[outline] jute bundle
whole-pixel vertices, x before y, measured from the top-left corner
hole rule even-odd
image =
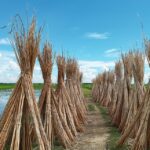
[[[52,49],[49,43],[45,43],[43,50],[43,53],[38,56],[41,68],[44,81],[44,86],[43,86],[41,94],[39,100],[39,108],[43,125],[45,130],[46,135],[49,142],[50,147],[49,147],[51,150],[52,140],[52,119],[51,106],[52,108],[51,99],[51,81],[52,65]]]
[[[44,78],[44,86],[41,93],[41,96],[40,96],[39,107],[40,107],[41,116],[47,137],[49,141],[50,147],[52,149],[53,140],[55,138],[57,138],[64,148],[67,148],[71,146],[73,141],[74,141],[74,138],[69,125],[68,125],[67,118],[64,118],[64,114],[63,113],[66,113],[66,110],[64,108],[66,107],[61,105],[64,105],[63,101],[61,101],[61,97],[60,97],[60,99],[58,98],[57,92],[54,92],[51,85],[51,73],[52,73],[52,49],[51,46],[48,43],[46,43],[43,50],[43,54],[42,55],[39,55],[39,61],[40,61],[41,69],[42,69],[43,77]],[[59,79],[61,79],[64,78],[63,72],[62,71],[65,71],[63,70],[64,69],[65,65],[63,64],[64,62],[61,63],[61,61],[60,64],[58,63],[59,67],[58,68],[59,69],[59,73],[58,73]],[[59,84],[63,82],[59,82],[58,85],[60,87],[57,89],[59,92],[58,93],[61,92],[61,90],[60,91],[58,90],[59,88],[62,88],[62,86]]]
[[[99,103],[101,103],[102,104],[105,99],[105,98],[107,94],[107,85],[108,81],[107,83],[108,77],[108,72],[105,71],[102,75],[101,82],[102,80],[102,88],[101,93],[99,99]]]
[[[51,92],[51,99],[52,103],[51,101],[52,107],[52,124],[54,135],[61,143],[64,148],[67,148],[71,146],[73,141],[73,137],[72,137],[73,135],[69,132],[71,132],[65,119],[67,118],[63,118],[62,113],[62,111],[60,110],[62,106],[60,106],[60,103],[58,103],[56,94],[55,94],[53,90]]]
[[[122,59],[124,67],[124,80],[123,84],[122,103],[121,121],[119,125],[119,129],[122,130],[123,130],[124,127],[126,122],[129,110],[129,106],[131,93],[131,84],[133,72],[132,71],[132,53],[130,52],[127,54],[122,55]]]
[[[71,110],[70,101],[71,103],[70,97],[66,89],[64,80],[65,76],[65,72],[66,66],[65,58],[62,56],[58,56],[57,58],[58,74],[58,85],[56,91],[56,108],[58,112],[59,117],[63,127],[67,135],[69,140],[68,144],[64,145],[66,147],[70,146],[70,143],[74,142],[75,138],[77,134],[77,130],[75,124]]]
[[[92,93],[92,97],[93,97],[95,102],[99,102],[101,93],[102,93],[103,86],[102,79],[102,74],[98,74],[97,76],[93,81]]]
[[[81,103],[83,103],[86,109],[86,99],[84,97],[83,91],[81,87],[82,80],[83,76],[82,72],[80,72],[79,67],[76,61],[76,72],[75,76],[76,82],[77,91],[79,95],[79,97],[81,101]],[[85,111],[86,113],[86,110]]]
[[[110,108],[111,106],[110,110],[110,114],[112,117],[113,119],[114,115],[114,114],[116,110],[120,96],[121,92],[120,93],[120,89],[122,82],[122,77],[123,79],[122,74],[122,65],[121,61],[118,61],[115,65],[115,84],[113,90],[113,95],[111,104]]]
[[[105,82],[107,82],[105,80],[107,79],[106,76],[107,75],[105,71],[104,73],[103,73],[97,77],[97,82],[98,80],[97,84],[99,84],[98,87],[98,98],[97,96],[98,100],[97,102],[101,103],[102,100],[104,96],[105,91],[106,93],[105,89],[106,87],[104,86],[106,86]]]
[[[84,130],[83,129],[83,128],[81,124],[81,121],[77,113],[79,111],[77,110],[80,106],[80,100],[78,98],[76,91],[74,91],[74,86],[76,81],[74,75],[76,72],[76,61],[72,59],[68,59],[66,65],[66,88],[71,100],[70,105],[73,108],[71,108],[74,119],[74,120],[76,127],[79,132]]]
[[[120,121],[121,123],[121,117],[122,113],[123,101],[122,103],[123,99],[123,93],[122,95],[123,91],[123,80],[121,80],[120,85],[120,89],[117,94],[117,98],[116,109],[114,111],[112,119],[113,124],[114,124],[119,127]]]
[[[80,72],[78,64],[76,62],[77,68],[76,66],[77,70],[76,68],[76,75],[75,73],[76,76],[75,89],[77,93],[77,94],[79,97],[80,102],[82,109],[84,113],[84,118],[83,122],[85,123],[86,121],[86,117],[85,117],[87,112],[86,101],[86,99],[84,97],[83,91],[81,87],[82,79],[83,75],[82,72]]]
[[[145,94],[143,94],[143,87],[138,85],[140,89],[140,93],[144,95],[143,100],[142,98],[138,101],[140,105],[139,106],[136,114],[135,114],[133,119],[130,124],[127,128],[124,133],[119,140],[118,143],[119,146],[123,144],[128,138],[130,135],[131,131],[135,129],[136,126],[136,133],[133,143],[132,149],[135,150],[147,150],[150,145],[150,139],[149,141],[150,133],[149,129],[150,121],[149,123],[150,111],[150,98],[149,100],[150,94],[150,90],[149,86]],[[143,71],[141,70],[141,71],[139,70],[142,69],[142,62],[143,64],[144,60],[140,54],[136,54],[136,60],[135,62],[139,65],[139,62],[140,64],[140,66],[138,66],[137,69],[139,72],[138,71],[138,76],[136,76],[136,81],[138,84],[138,82],[142,84],[143,76]],[[145,47],[148,60],[149,63],[150,57],[150,43],[149,41],[145,41]],[[136,68],[134,68],[135,73],[136,72]],[[138,68],[138,67],[141,67],[140,69]],[[140,57],[140,61],[139,60]],[[138,123],[138,126],[137,125]]]
[[[109,72],[105,72],[104,71],[102,80],[103,84],[103,90],[101,94],[102,94],[100,97],[100,103],[103,107],[107,101],[106,96],[107,98],[108,90],[107,92],[108,88],[108,83],[109,79],[108,81],[109,76]]]
[[[92,95],[94,96],[95,102],[97,102],[106,107],[107,107],[111,105],[111,102],[112,98],[111,98],[113,94],[114,80],[115,82],[114,77],[114,72],[112,71],[105,72],[107,71],[103,72],[105,73],[100,74],[99,73],[94,81],[93,79],[94,83],[93,81]]]
[[[101,103],[102,105],[106,107],[110,106],[112,99],[112,93],[113,95],[112,91],[113,93],[114,81],[114,72],[113,71],[109,71],[107,77],[108,75],[107,80],[107,91],[105,97],[104,97],[102,102]]]
[[[124,130],[126,129],[129,124],[130,124],[134,117],[136,115],[140,105],[141,105],[145,93],[143,80],[144,78],[144,58],[143,54],[137,51],[132,54],[133,56],[133,69],[134,83],[134,87],[132,89],[133,94],[132,95],[130,98],[131,98],[129,106],[130,106],[128,115],[126,123]],[[137,122],[134,130],[132,130],[132,134],[129,134],[133,137],[134,137],[139,127],[139,124],[140,120],[138,121]]]
[[[68,59],[67,61],[66,68],[66,88],[71,100],[70,105],[70,106],[72,105],[74,113],[72,111],[72,113],[74,116],[75,126],[76,124],[77,129],[79,132],[83,131],[83,127],[82,127],[85,122],[86,118],[85,117],[85,106],[83,98],[83,95],[79,86],[81,82],[81,73],[77,78],[78,66],[76,60],[72,59]],[[78,80],[76,79],[78,78]]]
[[[148,126],[149,121],[148,121],[150,102],[149,98],[150,90],[148,90],[145,95],[144,98],[144,100],[139,107],[137,114],[135,115],[129,126],[128,126],[123,134],[119,140],[117,144],[119,146],[120,146],[129,138],[132,131],[135,127],[136,124],[139,120],[140,118],[140,125],[138,131],[135,132],[137,133],[133,142],[133,144],[132,149],[137,150],[146,150],[148,146],[148,141],[149,141],[148,137],[149,133]]]
[[[114,93],[115,83],[116,82],[115,77],[115,71],[111,71],[109,74],[109,78],[108,89],[109,97],[109,101],[108,105],[105,106],[109,109],[108,110],[110,115],[111,115],[113,103],[114,101],[114,95],[115,97]]]
[[[103,72],[102,74],[98,74],[95,80],[95,83],[92,84],[96,87],[94,88],[93,89],[93,94],[94,92],[95,90],[95,100],[97,103],[101,103],[101,105],[104,101],[105,103],[105,97],[107,94],[107,84],[108,76],[108,72]]]
[[[27,32],[25,32],[23,27],[21,26],[20,28],[20,24],[16,24],[16,28],[14,28],[14,44],[15,42],[14,48],[17,59],[19,65],[21,70],[21,74],[14,90],[13,91],[12,95],[10,97],[6,106],[0,122],[0,150],[4,149],[6,142],[9,142],[11,150],[20,150],[18,149],[27,150],[31,150],[32,148],[32,142],[31,144],[29,125],[32,123],[33,128],[35,131],[36,139],[40,150],[48,150],[49,148],[49,143],[46,136],[41,120],[40,115],[36,101],[32,84],[32,78],[33,70],[35,62],[38,52],[40,40],[40,31],[35,34],[35,27],[36,25],[35,20],[34,18]],[[32,118],[32,122],[31,121]]]

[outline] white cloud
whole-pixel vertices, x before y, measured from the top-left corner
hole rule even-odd
[[[94,32],[90,32],[85,35],[85,36],[90,39],[102,40],[107,39],[110,37],[110,33],[107,32],[103,33]]]
[[[0,82],[7,83],[13,83],[17,81],[19,77],[20,73],[20,69],[18,65],[14,54],[13,51],[2,51],[1,49],[0,53],[3,57],[0,58]],[[89,61],[79,60],[79,63],[80,69],[83,73],[83,82],[91,82],[94,77],[101,71],[108,70],[108,69],[113,67],[114,66],[114,62],[93,61]],[[34,70],[33,78],[33,82],[43,82],[43,79],[40,67],[38,62],[36,62]],[[56,83],[57,79],[57,69],[56,64],[53,66],[52,81]]]
[[[148,72],[144,74],[144,82],[147,83],[148,83],[148,82],[150,78],[150,73]]]
[[[9,39],[7,38],[1,38],[0,41],[0,45],[10,45],[11,44]]]
[[[0,56],[3,56],[1,57],[0,58],[0,84],[1,82],[6,83],[14,83],[18,80],[20,73],[20,69],[18,65],[14,54],[13,51],[4,51],[0,50]],[[80,60],[78,61],[81,72],[83,72],[83,82],[92,82],[92,81],[96,76],[99,73],[105,71],[111,70],[114,68],[115,62],[111,61],[92,61]],[[37,83],[43,82],[43,78],[42,76],[40,67],[38,62],[36,62],[34,70],[33,78],[33,82],[35,83],[39,82]],[[145,83],[147,83],[150,76],[150,69],[146,60],[145,58],[145,75],[144,79]],[[53,66],[52,81],[56,83],[57,81],[57,68],[56,64]]]
[[[8,61],[8,64],[6,65],[9,65],[9,68],[15,70],[19,71],[19,66],[16,61],[12,60]]]
[[[145,65],[149,65],[147,58],[146,56],[145,59],[145,63],[144,61]]]
[[[18,80],[20,73],[20,69],[15,57],[15,55],[13,51],[10,51],[0,50],[0,83],[14,83]],[[40,66],[37,60],[34,68],[33,79],[34,84],[35,83],[42,83],[43,81],[43,79]],[[55,72],[52,76],[52,81],[55,82],[56,82],[57,76],[56,78]],[[56,70],[56,66],[54,66],[53,71],[57,72],[54,70]]]
[[[106,62],[102,61],[89,61],[79,60],[79,62],[78,60],[81,72],[83,72],[83,82],[92,82],[92,78],[93,80],[99,72],[107,71],[112,68],[114,67],[115,63],[110,61]]]
[[[118,52],[118,49],[114,48],[110,49],[109,49],[104,52],[107,54],[117,52]]]
[[[109,49],[105,51],[105,56],[108,57],[118,57],[121,53],[121,51],[120,50],[116,48],[111,48],[113,49]]]

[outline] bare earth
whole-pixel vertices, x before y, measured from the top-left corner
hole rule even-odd
[[[107,139],[109,135],[108,130],[109,130],[105,123],[105,122],[100,114],[98,109],[94,103],[90,102],[89,101],[89,105],[90,103],[94,105],[95,105],[95,111],[88,112],[87,119],[87,124],[85,128],[85,132],[79,135],[77,142],[70,150],[107,150]]]

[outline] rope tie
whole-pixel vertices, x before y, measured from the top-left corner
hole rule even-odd
[[[31,75],[30,71],[21,71],[21,77],[22,77],[26,75],[32,76]]]
[[[50,85],[51,84],[51,80],[49,76],[48,79],[47,77],[44,81],[44,84]]]

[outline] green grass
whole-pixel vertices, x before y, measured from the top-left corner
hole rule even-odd
[[[83,83],[82,86],[83,92],[85,97],[87,98],[91,98],[92,97],[91,93],[92,85],[91,83]]]
[[[90,90],[92,89],[92,83],[83,83],[82,86],[82,88]]]
[[[16,84],[12,83],[0,83],[0,90],[9,90],[14,88]],[[34,88],[37,89],[41,89],[43,86],[43,84],[41,83],[37,83],[33,84]]]
[[[55,145],[54,150],[66,150],[61,146],[56,146]]]
[[[88,110],[91,111],[95,111],[95,105],[92,104],[88,104]]]
[[[56,139],[54,141],[54,150],[65,150],[61,145],[59,141]]]
[[[111,150],[128,150],[128,146],[126,145],[121,146],[123,147],[117,147],[116,144],[119,139],[121,135],[118,129],[111,123],[111,119],[108,113],[108,112],[107,108],[103,107],[98,104],[97,105],[98,109],[99,108],[100,113],[105,121],[106,122],[106,126],[110,127],[109,128],[109,132],[110,136],[109,136],[107,144],[108,144],[108,149]]]
[[[5,83],[0,83],[0,90],[5,90],[12,89],[16,86],[15,85],[14,83],[7,83],[9,84]]]
[[[15,83],[0,83],[0,90],[6,90],[13,89],[15,87]],[[82,86],[83,90],[84,88],[87,93],[90,92],[91,88],[92,88],[92,84],[90,83],[83,83]],[[43,85],[43,83],[35,83],[33,84],[34,88],[35,89],[42,89]],[[56,88],[57,84],[55,84],[51,85],[55,88]]]
[[[14,88],[16,84],[14,83],[0,83],[0,90],[9,90]],[[34,88],[34,89],[38,90],[42,89],[43,85],[43,83],[35,83],[33,84]],[[56,88],[57,85],[55,84],[51,85],[54,87],[52,88]]]

